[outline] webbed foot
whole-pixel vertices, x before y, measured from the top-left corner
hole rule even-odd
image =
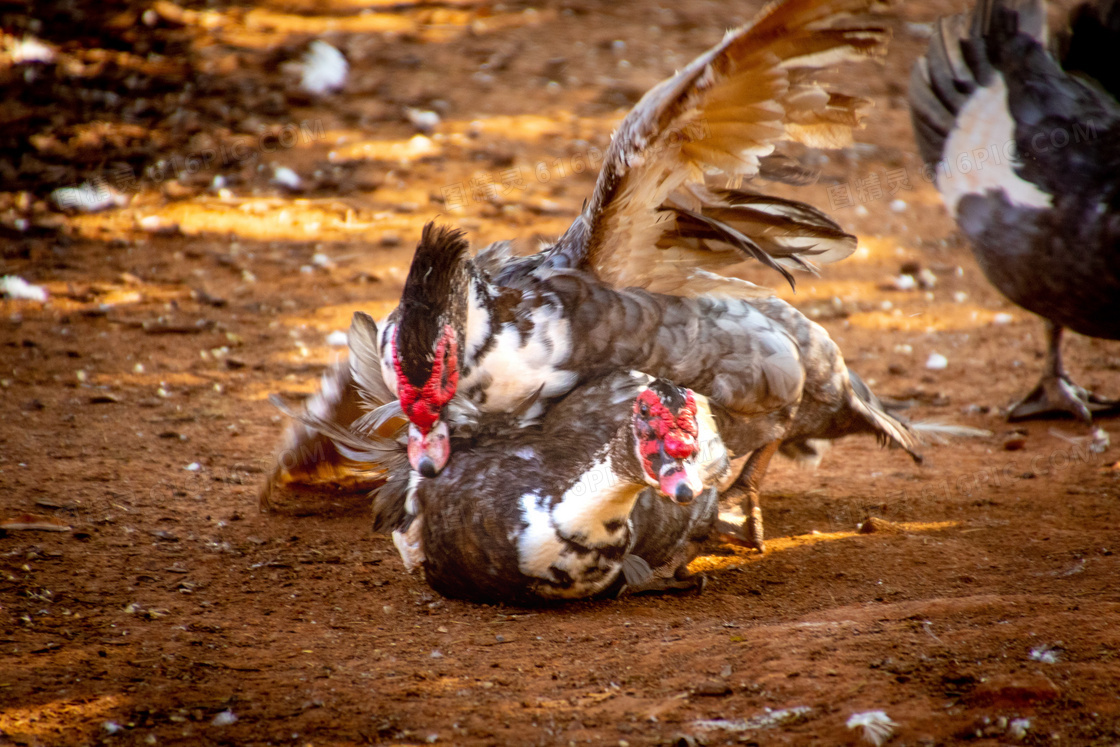
[[[1032,392],[1011,409],[1008,418],[1012,422],[1041,417],[1068,414],[1087,424],[1091,424],[1094,415],[1103,415],[1120,413],[1120,401],[1103,398],[1075,384],[1066,376],[1055,376],[1046,374]]]
[[[624,558],[622,571],[625,582],[618,592],[618,597],[636,594],[695,590],[697,594],[706,587],[707,579],[703,574],[689,574],[684,566],[678,569],[674,576],[669,578],[657,577],[644,559],[634,555],[628,555]]]

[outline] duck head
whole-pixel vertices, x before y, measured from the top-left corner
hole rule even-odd
[[[647,483],[659,490],[661,494],[678,504],[688,504],[699,495],[704,488],[699,469],[700,449],[698,440],[697,405],[692,391],[679,387],[664,379],[656,379],[635,400],[632,419],[636,441],[637,455]]]
[[[428,223],[424,228],[403,290],[390,358],[398,399],[409,421],[408,454],[411,467],[425,477],[434,477],[443,469],[450,455],[449,431],[444,416],[445,408],[457,392],[464,345],[470,274],[468,245],[461,231]]]

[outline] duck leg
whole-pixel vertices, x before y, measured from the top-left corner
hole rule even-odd
[[[744,525],[747,537],[742,537],[742,530],[728,532],[724,522],[720,522],[718,526],[721,531],[721,539],[732,544],[755,548],[761,553],[765,552],[764,534],[760,498],[760,486],[770,461],[780,446],[781,440],[777,439],[755,450],[750,456],[737,480],[729,492],[741,493],[740,506],[744,515]]]
[[[656,574],[645,560],[635,555],[627,555],[623,561],[622,574],[624,583],[617,593],[618,597],[635,594],[694,590],[698,593],[702,591],[706,585],[707,579],[703,574],[692,574],[687,571],[687,563],[682,563],[670,578]]]
[[[1009,421],[1016,421],[1067,412],[1086,424],[1091,424],[1093,415],[1120,410],[1120,401],[1105,399],[1075,384],[1069,377],[1064,368],[1061,357],[1061,342],[1063,327],[1045,319],[1048,344],[1047,358],[1043,375],[1038,385],[1021,401],[1013,407],[1009,414]]]

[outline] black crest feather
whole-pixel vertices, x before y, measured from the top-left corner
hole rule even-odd
[[[414,386],[424,386],[431,373],[434,351],[445,325],[449,324],[460,333],[465,322],[469,253],[465,234],[459,229],[430,223],[425,225],[410,267],[401,298],[397,342],[402,372]]]
[[[684,406],[686,402],[686,391],[669,380],[663,378],[659,378],[651,382],[649,387],[661,400],[663,404],[675,413],[680,411]]]

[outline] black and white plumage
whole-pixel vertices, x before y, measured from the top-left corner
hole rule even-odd
[[[1077,7],[1059,45],[1049,44],[1045,7],[1040,0],[981,0],[969,18],[963,15],[940,19],[926,55],[915,64],[909,95],[916,138],[947,206],[966,236],[986,277],[1010,300],[1044,318],[1047,327],[1048,359],[1042,380],[1036,389],[1010,411],[1014,420],[1052,412],[1067,412],[1089,423],[1093,413],[1116,406],[1075,385],[1065,372],[1060,355],[1061,334],[1064,327],[1094,337],[1120,339],[1120,79],[1115,55],[1120,43],[1120,4],[1111,0]]]
[[[579,387],[551,406],[538,423],[511,428],[503,415],[486,416],[466,406],[449,462],[438,476],[426,478],[407,467],[399,410],[381,388],[367,389],[370,377],[356,376],[353,380],[368,413],[347,429],[306,412],[296,416],[305,426],[334,438],[340,452],[377,482],[373,503],[375,526],[391,533],[407,568],[423,568],[427,582],[444,595],[478,601],[526,604],[591,597],[625,590],[633,592],[695,587],[703,580],[689,575],[686,568],[701,543],[715,532],[718,510],[717,485],[731,467],[706,400],[669,382],[633,372],[616,371]],[[351,327],[351,360],[356,371],[380,371],[374,320],[358,313]]]
[[[435,478],[416,478],[407,501],[417,512],[408,530],[393,535],[399,547],[418,534],[426,580],[438,591],[448,596],[491,602],[533,603],[548,600],[585,598],[618,591],[624,582],[630,591],[694,587],[698,582],[686,569],[704,539],[714,532],[719,508],[716,487],[705,487],[682,505],[661,496],[641,467],[635,420],[636,395],[652,385],[622,372],[576,389],[549,410],[542,422],[511,434],[477,438],[465,448],[457,449],[446,468]]]

